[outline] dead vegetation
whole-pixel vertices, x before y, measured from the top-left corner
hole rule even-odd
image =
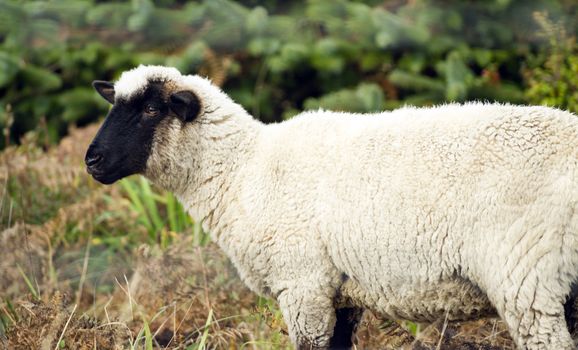
[[[285,326],[274,302],[255,296],[242,284],[228,260],[214,244],[200,244],[193,238],[192,227],[180,232],[166,231],[164,237],[171,238],[166,246],[151,238],[138,223],[140,214],[131,209],[130,198],[117,186],[106,187],[96,184],[85,174],[82,162],[84,151],[97,128],[91,127],[74,131],[57,146],[46,151],[36,147],[33,135],[22,146],[10,148],[0,154],[0,283],[0,349],[137,349],[146,348],[188,349],[207,348],[232,349],[290,348]],[[357,336],[357,349],[514,349],[501,321],[492,319],[450,324],[441,321],[432,325],[419,325],[382,320],[367,312],[361,322]]]
[[[19,301],[13,315],[18,315],[18,320],[14,320],[14,325],[7,330],[7,349],[19,350],[64,348],[88,350],[93,349],[122,349],[123,339],[127,337],[128,330],[117,323],[111,323],[101,324],[96,320],[85,315],[78,315],[76,307],[71,310],[67,307],[68,303],[65,297],[59,293],[55,293],[53,297],[47,302],[35,301]]]

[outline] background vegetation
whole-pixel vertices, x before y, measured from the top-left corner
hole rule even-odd
[[[185,73],[200,73],[210,77],[257,117],[267,122],[283,120],[302,110],[319,107],[364,112],[391,109],[405,104],[424,105],[449,101],[483,100],[538,104],[543,103],[576,110],[577,51],[575,43],[578,17],[578,4],[572,0],[491,0],[487,1],[459,0],[380,1],[324,0],[299,1],[211,0],[196,2],[169,0],[140,0],[113,2],[61,0],[49,1],[1,0],[0,5],[0,124],[6,135],[0,145],[17,141],[28,130],[39,130],[46,134],[44,141],[56,142],[66,132],[69,125],[83,125],[95,121],[106,112],[107,106],[92,92],[90,84],[93,79],[114,79],[123,71],[139,64],[158,64],[175,66]]]
[[[121,72],[140,64],[171,65],[186,73],[207,75],[261,121],[275,122],[290,118],[301,110],[322,108],[361,112],[379,111],[406,105],[427,105],[452,101],[482,100],[550,105],[578,112],[578,3],[573,0],[312,0],[308,1],[254,0],[211,0],[190,2],[177,0],[89,1],[62,0],[44,1],[0,0],[0,160],[0,348],[92,349],[133,348],[287,348],[288,342],[281,315],[272,301],[256,297],[239,282],[224,256],[213,245],[197,223],[191,221],[172,195],[157,191],[141,178],[129,178],[112,187],[101,187],[85,174],[82,164],[84,150],[109,106],[90,88],[91,80],[115,80]],[[512,347],[499,321],[491,320],[449,326],[443,322],[429,326],[406,323],[397,324],[366,315],[358,339],[359,348],[457,348],[482,344],[487,350]]]

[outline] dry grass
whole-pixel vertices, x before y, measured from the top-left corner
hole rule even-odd
[[[56,147],[45,151],[35,146],[34,138],[27,139],[22,146],[9,149],[0,154],[0,285],[0,349],[134,349],[149,348],[185,349],[208,348],[231,349],[290,348],[285,326],[274,302],[255,296],[241,283],[229,262],[214,244],[199,246],[189,227],[183,232],[166,232],[171,244],[164,248],[152,241],[143,228],[137,224],[139,214],[132,210],[126,195],[118,186],[107,187],[98,185],[85,174],[82,161],[87,144],[97,130],[93,127],[75,130]],[[357,335],[357,349],[514,349],[502,323],[491,319],[462,323],[448,324],[441,321],[432,325],[422,325],[416,336],[413,324],[392,322],[379,319],[368,312],[364,316]]]
[[[20,301],[15,311],[18,315],[19,319],[13,326],[8,329],[6,345],[7,349],[23,350],[36,349],[52,349],[63,348],[84,350],[97,349],[123,349],[123,339],[127,337],[128,330],[117,323],[107,323],[101,324],[96,320],[85,315],[81,316],[74,312],[76,308],[70,309],[66,300],[61,294],[57,293],[48,302],[34,301]]]

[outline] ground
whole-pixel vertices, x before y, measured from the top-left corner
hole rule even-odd
[[[30,133],[18,147],[10,147],[0,154],[0,349],[200,349],[204,348],[231,349],[280,349],[291,348],[282,318],[275,302],[255,296],[241,282],[226,257],[182,211],[172,196],[153,189],[142,179],[133,177],[109,187],[98,184],[86,174],[82,163],[84,152],[98,127],[93,125],[82,129],[75,129],[57,146],[39,147],[41,136]],[[496,318],[460,323],[439,322],[429,325],[382,319],[366,312],[356,336],[356,349],[514,349],[503,323]]]

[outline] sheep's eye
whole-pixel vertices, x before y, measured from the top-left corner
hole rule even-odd
[[[145,108],[145,112],[150,115],[154,115],[158,113],[159,111],[160,110],[156,107],[151,105],[147,105]]]

